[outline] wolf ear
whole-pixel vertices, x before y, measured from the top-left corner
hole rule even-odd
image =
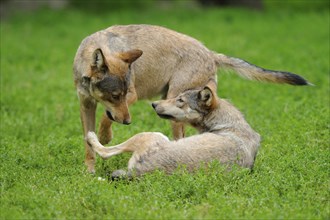
[[[212,91],[213,95],[217,93],[217,83],[215,79],[210,79],[209,81],[205,86],[205,88],[208,88]]]
[[[143,54],[143,51],[136,49],[132,49],[134,50],[131,50],[123,52],[118,53],[118,55],[117,55],[120,59],[129,64],[133,63],[136,60]]]
[[[200,100],[205,103],[206,106],[209,107],[212,105],[213,101],[213,94],[210,88],[206,87],[198,93],[198,96],[199,100]]]
[[[102,52],[101,49],[96,49],[93,54],[92,57],[92,66],[97,68],[98,69],[102,68],[105,64],[104,61],[104,57]]]

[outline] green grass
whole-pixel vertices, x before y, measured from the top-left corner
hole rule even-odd
[[[259,12],[236,9],[217,9],[165,10],[113,11],[101,14],[72,10],[53,11],[45,10],[24,14],[18,14],[1,22],[1,177],[0,181],[1,187],[1,219],[103,219],[200,219],[329,219],[329,157],[329,11],[271,11]],[[302,75],[315,85],[314,87],[297,87],[247,81],[235,75],[219,73],[219,96],[231,100],[245,115],[247,120],[263,139],[253,172],[238,169],[226,174],[216,163],[208,172],[201,171],[191,175],[180,171],[168,177],[160,172],[152,173],[137,181],[131,182],[117,182],[99,181],[98,176],[104,177],[114,169],[126,167],[129,155],[120,155],[104,162],[98,159],[96,176],[85,173],[84,152],[79,115],[79,105],[73,83],[72,70],[73,57],[80,42],[87,35],[114,24],[124,24],[145,23],[162,25],[190,35],[202,41],[210,49],[244,59],[267,68],[292,71]],[[150,100],[143,100],[130,107],[134,122],[129,126],[115,125],[113,144],[120,143],[138,132],[147,131],[159,131],[171,136],[169,123],[157,117],[150,106]],[[189,134],[195,134],[194,129],[189,129]],[[102,108],[98,108],[99,116]]]

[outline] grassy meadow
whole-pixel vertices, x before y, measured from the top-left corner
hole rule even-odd
[[[330,158],[329,143],[329,11],[300,11],[275,9],[262,11],[252,11],[241,9],[212,9],[184,8],[164,9],[124,10],[98,13],[72,9],[53,11],[45,9],[27,13],[18,13],[1,21],[1,112],[0,149],[1,165],[0,184],[1,188],[0,207],[0,219],[303,219],[330,219],[329,162]],[[116,156],[106,161],[97,160],[95,176],[85,172],[82,132],[79,115],[79,105],[73,82],[72,71],[73,57],[82,39],[91,33],[115,24],[143,23],[161,25],[195,37],[212,50],[238,57],[265,68],[292,71],[305,77],[316,86],[300,87],[255,82],[242,79],[234,74],[218,71],[218,95],[229,100],[243,112],[247,120],[263,138],[253,171],[236,169],[229,173],[223,171],[221,166],[213,163],[210,170],[191,174],[181,171],[169,176],[159,172],[151,173],[136,181],[130,182],[100,181],[98,177],[106,178],[114,169],[127,167],[129,154]],[[150,106],[151,100],[142,100],[130,107],[133,123],[129,126],[115,124],[113,144],[121,143],[134,134],[144,131],[159,131],[171,137],[169,122],[158,118]],[[197,132],[190,128],[187,134],[192,135]],[[104,110],[99,105],[98,117]]]

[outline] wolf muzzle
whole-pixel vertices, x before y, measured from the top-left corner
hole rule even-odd
[[[175,117],[171,115],[167,114],[160,113],[157,109],[158,103],[154,102],[153,104],[152,102],[152,106],[159,117],[164,119],[173,120],[175,119]]]
[[[106,114],[108,118],[112,121],[114,121],[119,122],[117,121],[116,121],[110,111],[106,111]],[[131,124],[131,121],[129,121],[125,119],[124,118],[123,122],[120,123],[127,125]]]

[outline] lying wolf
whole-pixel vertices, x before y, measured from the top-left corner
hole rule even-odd
[[[111,147],[106,147],[102,146],[94,132],[89,132],[87,136],[87,140],[92,150],[105,159],[124,152],[134,152],[128,163],[128,176],[135,175],[139,176],[145,173],[158,169],[164,170],[167,173],[171,173],[180,165],[184,165],[189,170],[194,170],[202,164],[217,160],[221,163],[226,165],[237,164],[243,167],[252,168],[254,163],[260,142],[260,138],[259,134],[255,132],[245,120],[243,116],[235,107],[225,100],[218,98],[216,94],[216,82],[208,84],[205,88],[186,91],[175,98],[156,102],[152,104],[155,110],[160,117],[172,120],[178,122],[188,123],[197,129],[200,134],[170,142],[167,137],[160,133],[156,132],[144,132],[136,135],[121,144]],[[113,178],[125,173],[122,171],[114,171]]]
[[[207,83],[209,79],[216,80],[216,72],[219,67],[230,68],[245,78],[276,83],[285,83],[295,85],[307,85],[307,81],[298,75],[288,72],[267,70],[256,66],[240,59],[213,52],[208,49],[200,42],[188,36],[159,26],[143,25],[129,25],[127,26],[113,26],[107,29],[94,33],[83,40],[75,56],[73,68],[75,84],[80,102],[80,111],[84,134],[90,131],[95,131],[95,114],[97,102],[99,102],[104,106],[106,111],[101,120],[99,128],[99,139],[102,144],[108,143],[112,137],[111,125],[113,121],[125,124],[131,124],[131,118],[127,107],[138,99],[150,98],[160,94],[168,100],[175,97],[185,90],[201,87]],[[95,156],[85,141],[86,153],[85,162],[90,172],[94,172]],[[184,138],[184,128],[182,123],[174,122],[172,126],[174,139]]]

